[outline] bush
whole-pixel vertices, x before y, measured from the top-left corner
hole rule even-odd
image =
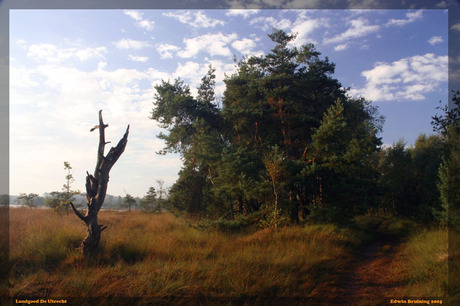
[[[220,231],[226,233],[234,233],[241,232],[248,229],[252,226],[256,224],[260,219],[260,213],[253,213],[255,214],[243,215],[239,215],[234,218],[236,219],[229,220],[222,218],[215,220],[206,219],[201,221],[196,224],[196,228],[206,230],[212,229]]]

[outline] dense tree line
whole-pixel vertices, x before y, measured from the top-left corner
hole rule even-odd
[[[442,210],[439,212],[440,218],[444,223],[449,225],[451,229],[456,229],[457,233],[460,231],[460,145],[460,89],[453,93],[452,104],[451,110],[447,106],[440,108],[443,112],[443,115],[433,117],[433,126],[435,131],[439,132],[443,139],[446,146],[439,172],[440,181],[438,186],[440,191]]]
[[[175,210],[201,214],[210,217],[234,218],[237,214],[249,214],[257,212],[267,219],[272,218],[276,224],[284,217],[295,223],[308,219],[323,221],[339,221],[371,210],[418,218],[430,223],[443,208],[438,189],[438,170],[446,147],[443,136],[420,136],[414,146],[407,148],[402,141],[383,149],[380,134],[384,119],[368,100],[351,98],[337,79],[333,78],[335,66],[326,56],[323,60],[313,44],[306,44],[300,47],[290,47],[289,43],[295,39],[295,35],[276,29],[269,36],[276,46],[266,55],[246,57],[236,62],[236,72],[225,79],[226,90],[223,95],[221,108],[217,106],[214,90],[215,82],[215,69],[210,66],[207,75],[202,78],[196,98],[192,96],[189,86],[177,78],[173,83],[164,81],[155,87],[157,91],[151,116],[168,132],[158,136],[165,141],[165,147],[159,154],[171,152],[179,153],[183,161],[183,166],[165,204]]]

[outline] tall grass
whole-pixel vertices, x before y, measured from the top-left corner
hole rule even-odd
[[[405,246],[403,253],[407,259],[408,286],[406,288],[406,294],[409,296],[432,297],[447,297],[448,293],[448,233],[446,229],[432,229],[430,230],[424,230],[412,236]]]
[[[171,298],[204,297],[244,299],[254,297],[310,297],[323,298],[324,291],[318,290],[322,284],[338,282],[337,273],[350,261],[356,249],[364,242],[375,239],[376,232],[399,236],[414,224],[409,222],[376,216],[368,216],[355,219],[352,229],[340,228],[334,225],[307,225],[303,227],[284,227],[277,230],[263,229],[224,232],[218,228],[191,226],[187,220],[175,217],[169,213],[145,214],[134,212],[100,211],[99,222],[109,227],[102,234],[98,252],[93,260],[84,260],[77,249],[86,234],[85,225],[74,215],[61,215],[49,210],[15,208],[10,210],[10,295],[14,297],[56,298],[69,297],[137,297]],[[420,232],[402,246],[390,273],[401,274],[400,280],[406,282],[406,296],[444,296],[447,271],[447,252],[446,233],[440,230]]]
[[[346,245],[353,235],[332,225],[323,225],[283,228],[277,231],[267,229],[243,233],[223,233],[217,230],[204,231],[188,225],[186,221],[175,217],[167,213],[152,215],[137,213],[100,211],[100,223],[109,226],[103,233],[97,258],[92,261],[82,260],[76,248],[85,235],[84,225],[74,216],[59,215],[50,211],[18,208],[11,210],[11,240],[10,259],[12,266],[10,295],[15,296],[58,297],[67,296],[91,297],[128,296],[178,297],[197,296],[228,297],[257,296],[312,296],[318,283],[329,277],[347,258],[349,250]]]

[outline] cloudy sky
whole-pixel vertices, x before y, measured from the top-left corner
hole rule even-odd
[[[128,144],[124,153],[112,169],[108,194],[123,195],[125,191],[140,198],[161,178],[168,187],[174,183],[181,165],[178,155],[161,156],[156,154],[165,145],[155,136],[161,132],[156,122],[149,118],[155,93],[154,86],[163,80],[173,80],[179,77],[189,84],[194,94],[210,63],[216,68],[217,79],[216,94],[221,97],[225,88],[223,79],[234,71],[233,57],[266,54],[273,46],[267,35],[274,27],[298,34],[293,46],[314,43],[319,51],[337,65],[335,76],[345,88],[350,87],[350,95],[361,96],[374,102],[386,119],[382,135],[384,143],[390,145],[402,137],[411,146],[420,133],[432,134],[430,122],[440,100],[447,103],[447,72],[448,18],[446,10],[155,10],[10,10],[10,195],[25,192],[43,193],[61,189],[65,181],[64,161],[70,162],[75,180],[73,187],[84,192],[85,171],[94,171],[98,138],[97,133],[88,130],[97,123],[98,110],[102,109],[104,121],[110,125],[106,130],[106,140],[114,146],[122,136],[127,125],[131,125]]]

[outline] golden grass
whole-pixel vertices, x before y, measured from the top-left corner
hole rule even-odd
[[[134,212],[100,211],[99,223],[109,226],[102,234],[98,255],[92,260],[84,260],[77,249],[86,234],[85,226],[76,216],[55,213],[49,210],[22,208],[11,208],[10,213],[10,297],[56,298],[69,297],[150,297],[162,299],[196,297],[246,299],[256,297],[323,298],[317,289],[322,284],[334,284],[338,281],[337,274],[352,258],[357,247],[364,241],[369,241],[369,235],[365,228],[373,228],[382,223],[380,218],[365,217],[357,219],[358,229],[346,229],[331,225],[309,225],[302,227],[285,227],[277,230],[265,229],[244,231],[240,233],[223,233],[217,230],[202,230],[190,225],[188,220],[175,217],[169,213],[145,214]],[[443,296],[446,284],[447,243],[446,233],[441,230],[422,231],[399,247],[389,264],[375,265],[389,281],[407,283],[401,296]],[[393,225],[390,221],[386,226],[393,232],[399,231],[400,220]]]
[[[424,230],[412,236],[407,243],[402,251],[405,256],[407,263],[407,275],[409,283],[406,289],[407,296],[430,297],[447,297],[448,293],[448,233],[446,229],[432,229],[430,230]]]
[[[131,296],[173,297],[200,296],[222,297],[263,296],[310,296],[318,282],[329,276],[349,255],[346,245],[352,235],[331,226],[286,227],[276,231],[266,229],[242,234],[226,234],[216,231],[202,231],[187,225],[186,221],[165,213],[152,215],[137,213],[100,211],[100,223],[109,226],[103,233],[97,258],[91,262],[83,260],[76,249],[85,235],[84,224],[73,215],[59,215],[48,210],[17,208],[11,209],[10,226],[10,259],[12,266],[10,295],[15,297],[22,296],[53,297],[71,296],[86,297]]]

